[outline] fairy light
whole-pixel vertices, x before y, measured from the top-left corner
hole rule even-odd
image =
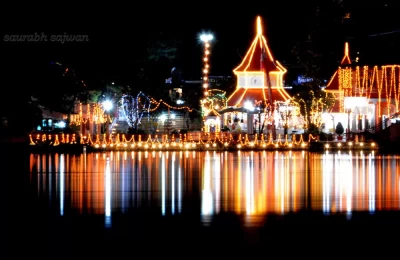
[[[396,111],[400,111],[400,65],[384,65],[379,67],[377,66],[368,67],[370,66],[356,67],[352,70],[351,68],[339,68],[337,73],[338,77],[338,83],[337,87],[340,94],[338,100],[340,104],[340,111],[344,112],[344,98],[353,96],[362,97],[366,97],[368,101],[375,98],[377,101],[377,114],[380,118],[384,113],[391,114],[390,108],[390,104],[394,105]],[[329,84],[326,90],[328,92],[335,92],[334,85]],[[382,109],[386,106],[386,110]]]
[[[179,141],[176,140],[174,134],[170,137],[166,135],[159,136],[155,135],[139,135],[117,134],[114,139],[108,137],[104,134],[88,135],[83,139],[81,135],[81,140],[80,144],[91,148],[94,150],[114,150],[118,151],[137,150],[141,151],[158,150],[162,151],[175,150],[217,150],[223,150],[236,148],[240,150],[245,148],[251,150],[255,149],[270,150],[282,149],[291,150],[306,150],[310,147],[309,143],[315,141],[315,137],[310,134],[307,141],[302,134],[300,137],[293,136],[289,139],[289,135],[278,135],[277,139],[273,141],[272,134],[266,135],[256,135],[250,139],[248,134],[239,134],[238,138],[234,138],[232,134],[228,133],[220,133],[212,137],[208,134],[199,134],[198,139],[194,139],[192,134],[179,135]],[[49,147],[55,148],[59,146],[66,147],[69,145],[77,145],[76,134],[42,134],[32,135],[29,136],[31,146],[43,147],[44,144]],[[337,143],[333,143],[328,148],[337,149],[346,148],[353,149],[370,149],[372,150],[379,149],[376,143],[372,142],[350,142],[341,144]]]
[[[87,104],[85,105],[79,102],[78,107],[79,112],[76,114],[72,114],[71,117],[71,125],[75,125],[78,126],[82,124],[92,123],[96,124],[96,125],[105,123],[109,118],[110,116],[106,114],[102,105],[103,104],[93,103]]]

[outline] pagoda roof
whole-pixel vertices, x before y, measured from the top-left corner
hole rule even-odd
[[[351,60],[349,54],[349,46],[347,41],[345,44],[344,56],[341,61],[340,65],[343,66],[347,65],[351,65]]]
[[[339,89],[338,69],[332,76],[330,80],[327,85],[326,90],[331,91],[338,91]],[[349,44],[346,42],[345,44],[344,55],[341,61],[339,68],[342,67],[346,67],[352,64],[351,61],[349,54]]]
[[[338,73],[338,69],[333,75],[327,85],[325,89],[325,90],[330,91],[338,91],[339,89],[339,84]]]
[[[260,15],[257,18],[257,33],[241,64],[233,70],[234,73],[241,72],[267,71],[277,71],[286,72],[286,69],[278,62],[274,58],[267,43],[266,39],[263,34]]]
[[[227,99],[227,107],[244,107],[246,102],[249,101],[253,103],[255,101],[262,101],[266,102],[268,100],[268,88],[239,88]],[[285,101],[291,98],[287,94],[285,90],[280,88],[274,88],[270,90],[272,96],[271,100],[276,101]]]

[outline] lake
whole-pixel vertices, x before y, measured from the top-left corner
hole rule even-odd
[[[237,256],[240,252],[248,256],[264,253],[265,257],[294,256],[321,257],[322,251],[329,256],[333,254],[342,255],[351,252],[356,256],[369,255],[371,250],[383,253],[394,252],[400,221],[400,181],[399,174],[400,156],[393,154],[380,154],[375,151],[327,151],[323,153],[300,151],[125,151],[73,154],[35,154],[17,151],[11,155],[15,161],[10,196],[12,200],[9,230],[12,243],[23,246],[13,254],[29,252],[40,257],[54,259],[72,259],[105,256],[117,258],[155,257],[159,255],[181,258],[204,256]]]

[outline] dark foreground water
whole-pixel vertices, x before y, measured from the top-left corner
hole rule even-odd
[[[7,162],[11,167],[6,174],[9,178],[3,182],[3,187],[8,187],[8,219],[5,224],[8,234],[7,239],[10,250],[9,259],[91,259],[96,257],[116,259],[168,258],[175,259],[230,257],[257,257],[273,259],[291,257],[323,258],[334,256],[342,257],[381,256],[397,253],[400,241],[398,237],[400,224],[400,179],[399,174],[400,156],[367,152],[329,152],[320,154],[304,152],[120,152],[77,154],[31,154],[20,148],[8,149]]]

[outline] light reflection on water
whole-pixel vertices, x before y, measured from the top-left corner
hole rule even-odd
[[[320,211],[326,214],[341,213],[350,215],[355,211],[367,211],[400,210],[399,189],[399,175],[396,171],[400,163],[399,156],[376,155],[372,152],[328,152],[320,154],[297,151],[276,152],[260,151],[217,152],[213,151],[198,152],[192,151],[179,152],[167,151],[137,152],[117,151],[108,153],[84,153],[80,155],[60,154],[30,155],[31,183],[40,197],[49,200],[50,205],[57,205],[60,215],[71,213],[99,215],[104,215],[106,228],[111,226],[113,213],[123,213],[133,209],[145,209],[158,210],[161,215],[181,214],[186,211],[198,212],[201,216],[204,224],[208,224],[213,216],[222,212],[234,212],[247,217],[248,224],[253,224],[257,216],[264,216],[269,213],[282,214],[304,210]]]

